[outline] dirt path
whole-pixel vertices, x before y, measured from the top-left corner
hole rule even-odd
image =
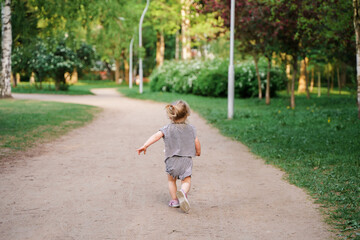
[[[243,145],[220,135],[217,130],[211,127],[195,114],[190,117],[190,122],[197,127],[199,138],[202,144],[202,157],[194,159],[193,186],[189,196],[192,206],[190,214],[184,214],[178,209],[172,209],[167,206],[168,200],[167,183],[163,160],[163,141],[157,143],[149,149],[147,155],[138,157],[135,152],[136,147],[142,145],[145,140],[167,122],[164,110],[164,104],[147,101],[133,100],[121,97],[112,89],[96,90],[97,96],[69,96],[14,94],[15,98],[47,100],[82,103],[99,106],[105,110],[94,122],[44,146],[44,150],[40,155],[18,159],[14,167],[7,166],[0,175],[0,239],[8,240],[41,239],[47,240],[54,239],[195,239],[270,239],[295,239],[308,240],[332,238],[317,208],[302,190],[282,180],[283,173],[253,156]]]

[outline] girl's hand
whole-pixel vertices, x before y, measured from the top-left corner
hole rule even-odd
[[[144,153],[145,156],[147,147],[143,146],[142,147],[136,150],[139,156],[141,152],[145,152]]]
[[[144,153],[145,156],[146,152],[147,147],[148,147],[157,141],[162,137],[164,136],[162,132],[160,131],[159,131],[153,135],[145,142],[143,146],[136,150],[139,156],[141,152],[145,152]]]

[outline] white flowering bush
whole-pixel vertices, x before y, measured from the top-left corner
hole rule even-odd
[[[36,73],[37,79],[41,82],[42,80],[45,76],[50,74],[53,69],[53,66],[51,62],[53,55],[52,53],[48,52],[46,45],[42,42],[40,41],[35,44],[34,50],[33,48],[33,53],[30,60],[29,59],[28,67],[31,71]]]
[[[221,97],[227,96],[228,66],[228,60],[215,59],[204,61],[199,60],[181,61],[167,61],[160,67],[154,70],[150,78],[151,79],[150,86],[152,91],[162,91],[183,93],[187,93],[206,96]],[[256,74],[255,67],[252,61],[239,62],[234,65],[235,71],[235,97],[242,98],[252,97],[258,95],[258,84]],[[270,92],[271,96],[275,96],[276,90],[284,89],[286,77],[284,72],[279,67],[272,67],[270,74],[271,78],[270,83]],[[259,61],[259,69],[261,80],[261,86],[263,93],[265,90],[266,82],[267,66],[265,61]]]

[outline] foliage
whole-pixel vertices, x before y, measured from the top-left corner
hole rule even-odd
[[[141,1],[108,0],[110,1],[97,1],[91,12],[94,18],[94,22],[98,24],[96,27],[91,30],[92,42],[96,47],[97,52],[103,60],[109,63],[116,59],[120,59],[129,46],[131,39],[135,34],[136,27],[137,27],[143,5]]]
[[[51,71],[55,68],[52,64],[53,56],[53,54],[48,52],[48,50],[46,46],[43,42],[40,41],[36,43],[36,44],[28,64],[28,68],[32,71],[36,73],[40,81],[42,81],[42,78],[48,74],[51,74]]]
[[[82,42],[80,46],[76,51],[77,58],[80,60],[82,66],[80,70],[84,71],[89,71],[92,66],[94,65],[94,61],[96,60],[96,56],[94,48],[90,45],[84,42]]]
[[[228,66],[228,61],[219,59],[205,61],[195,60],[185,62],[187,61],[169,61],[164,63],[164,65],[158,68],[152,73],[150,85],[152,91],[162,91],[184,93],[190,93],[198,95],[219,97],[223,97],[227,96]],[[235,96],[239,98],[244,98],[256,96],[258,92],[255,69],[254,65],[249,61],[242,61],[244,62],[239,62],[234,65],[235,71]],[[270,87],[272,96],[276,95],[276,90],[281,90],[284,86],[285,76],[282,70],[278,68],[274,68],[271,70],[272,82]],[[265,91],[266,71],[266,63],[262,60],[259,64],[259,68],[262,85],[262,90]]]
[[[81,64],[75,53],[69,48],[65,46],[65,43],[59,43],[59,44],[56,48],[55,52],[50,54],[51,73],[55,79],[56,83],[56,89],[59,90],[65,90],[69,89],[65,82],[64,73],[69,72],[71,73],[75,67],[81,67]]]
[[[14,73],[18,73],[29,70],[28,69],[28,64],[30,60],[30,57],[26,51],[27,49],[21,47],[17,47],[13,49],[11,57],[12,70]]]
[[[150,2],[149,12],[146,15],[144,23],[145,26],[153,26],[155,31],[161,32],[165,34],[175,34],[180,28],[181,17],[179,13],[180,13],[181,7],[180,1],[176,0],[154,0]]]
[[[95,107],[75,104],[69,104],[52,102],[23,100],[16,100],[10,99],[0,101],[0,130],[1,134],[0,139],[0,147],[1,151],[0,160],[5,159],[17,151],[23,151],[40,143],[46,142],[66,133],[72,129],[83,125],[92,120],[99,109]]]
[[[37,26],[38,22],[38,12],[31,3],[31,0],[12,0],[12,6],[11,4],[12,11],[11,22],[12,28],[13,44],[13,48],[17,48],[20,46],[25,46],[31,44],[32,40],[36,38],[39,33],[39,30]]]
[[[288,180],[296,185],[305,189],[324,206],[324,211],[338,230],[339,237],[346,239],[355,238],[360,229],[360,203],[359,199],[360,193],[360,147],[360,123],[355,112],[357,111],[354,96],[346,96],[332,95],[331,98],[325,97],[318,98],[314,97],[309,100],[302,96],[298,97],[298,107],[294,110],[283,104],[288,103],[288,99],[282,96],[272,100],[272,105],[266,105],[258,99],[235,99],[234,119],[231,121],[227,120],[227,100],[220,98],[212,98],[183,94],[160,92],[155,93],[145,89],[144,94],[139,95],[136,89],[119,88],[121,92],[127,96],[142,99],[150,99],[162,102],[171,102],[178,99],[183,99],[188,102],[191,107],[216,127],[224,134],[247,145],[253,152],[272,164],[279,167],[288,173]]]

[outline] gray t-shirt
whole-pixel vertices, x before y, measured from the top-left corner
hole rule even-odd
[[[175,156],[192,157],[196,154],[195,146],[196,130],[194,126],[185,123],[179,124],[170,123],[159,130],[164,134],[163,138],[165,143],[165,159]]]

